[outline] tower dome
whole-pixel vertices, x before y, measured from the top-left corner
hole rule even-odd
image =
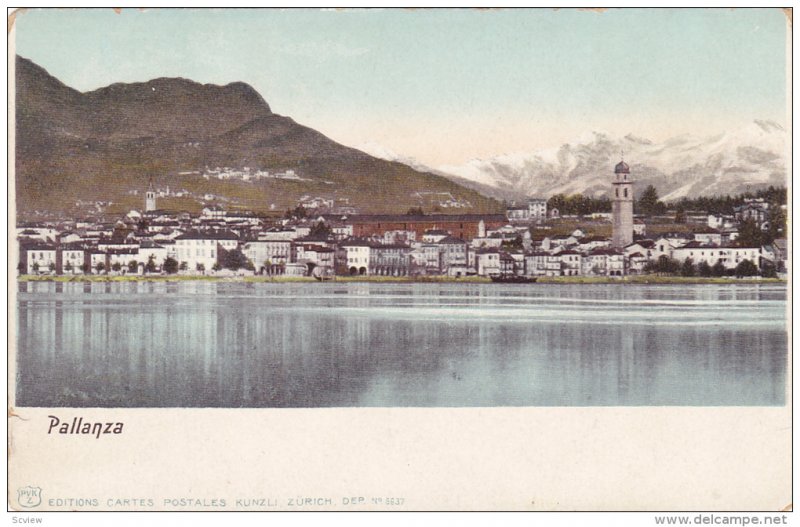
[[[630,172],[629,166],[623,161],[620,161],[615,167],[615,171],[614,169],[615,174],[629,174]]]

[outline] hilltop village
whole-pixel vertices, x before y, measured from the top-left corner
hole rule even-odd
[[[628,166],[623,160],[615,166],[612,180],[612,212],[581,216],[562,215],[542,198],[530,198],[526,203],[509,205],[505,214],[428,214],[414,209],[403,215],[364,215],[351,207],[339,211],[324,199],[306,200],[281,218],[209,205],[199,214],[159,210],[152,182],[145,193],[144,211],[134,210],[114,221],[93,218],[53,222],[33,222],[17,225],[20,275],[133,275],[166,274],[225,276],[241,275],[296,276],[437,276],[460,277],[524,276],[528,277],[587,276],[619,277],[647,273],[679,274],[685,276],[772,276],[786,272],[786,238],[777,238],[766,244],[747,242],[752,236],[739,237],[746,229],[766,230],[774,211],[764,199],[750,198],[730,216],[711,213],[688,214],[682,231],[647,233],[653,219],[634,210],[634,182]],[[596,233],[610,231],[610,236]]]

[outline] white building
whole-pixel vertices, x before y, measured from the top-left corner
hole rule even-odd
[[[141,265],[146,265],[152,256],[154,264],[160,268],[163,263],[170,254],[167,247],[161,245],[150,243],[143,243],[139,246],[137,255],[134,259]],[[175,257],[175,254],[170,255]]]
[[[500,251],[496,249],[483,249],[476,251],[475,256],[477,267],[477,274],[480,276],[486,277],[500,274]]]
[[[253,264],[256,270],[261,272],[262,269],[270,274],[280,274],[285,270],[285,266],[292,261],[292,241],[284,239],[268,239],[247,242],[243,245],[242,250],[245,255]]]
[[[425,243],[437,243],[441,240],[449,236],[449,232],[444,230],[438,229],[430,229],[425,231],[421,240]]]
[[[559,252],[557,256],[560,258],[561,264],[561,274],[565,276],[575,276],[580,275],[581,271],[582,258],[580,253],[576,251],[568,251]]]
[[[220,256],[220,249],[227,251],[235,250],[238,246],[238,236],[230,231],[194,231],[176,237],[176,259],[181,264],[185,263],[189,271],[198,270],[202,267],[206,271],[210,271],[217,262]]]
[[[528,215],[529,219],[534,220],[545,220],[547,217],[547,200],[542,198],[530,198],[528,201]]]
[[[544,251],[539,251],[530,253],[525,256],[525,274],[529,276],[546,276],[550,277],[562,275],[562,256]],[[580,256],[577,257],[579,267],[580,265]]]
[[[694,240],[702,244],[708,244],[721,245],[723,240],[721,239],[723,238],[722,233],[716,230],[712,229],[708,229],[698,232],[694,232]]]
[[[672,258],[682,262],[689,258],[695,265],[704,262],[713,267],[720,260],[726,269],[733,269],[746,258],[756,266],[760,268],[761,264],[762,249],[759,247],[748,248],[728,247],[719,247],[701,244],[697,242],[692,242],[672,251]]]
[[[524,206],[511,206],[506,208],[506,215],[507,219],[511,222],[528,222],[531,218],[529,208]]]
[[[79,248],[62,248],[62,271],[66,274],[79,274],[83,273],[83,268],[85,261],[85,253],[83,248],[77,247]]]
[[[730,228],[735,225],[735,220],[733,216],[728,215],[709,213],[707,220],[707,227],[715,229]]]
[[[56,250],[54,246],[46,245],[33,246],[27,250],[26,273],[31,274],[47,273],[56,271]]]
[[[341,244],[344,254],[345,263],[350,275],[370,275],[370,253],[372,242],[361,240],[351,240]]]

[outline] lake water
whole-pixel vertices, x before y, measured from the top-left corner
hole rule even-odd
[[[17,329],[17,406],[59,407],[362,407],[736,405],[784,405],[787,369],[786,290],[780,285],[563,285],[316,283],[219,283],[197,282],[19,283]]]

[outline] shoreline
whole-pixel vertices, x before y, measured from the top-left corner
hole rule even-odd
[[[73,276],[55,275],[18,275],[17,282],[171,282],[190,281],[260,283],[319,283],[312,277],[302,277],[280,276],[271,277],[257,276],[219,276],[197,275],[77,275]],[[788,284],[787,279],[773,278],[697,277],[663,276],[651,275],[632,275],[623,277],[584,276],[538,277],[537,282],[528,284],[506,284],[504,285],[532,286],[544,284],[585,284],[589,285],[608,284],[672,285],[679,284],[689,285],[728,284]],[[363,276],[352,277],[346,276],[337,277],[332,280],[325,280],[325,283],[448,283],[493,284],[489,278],[475,276],[458,278],[445,276],[413,277]]]

